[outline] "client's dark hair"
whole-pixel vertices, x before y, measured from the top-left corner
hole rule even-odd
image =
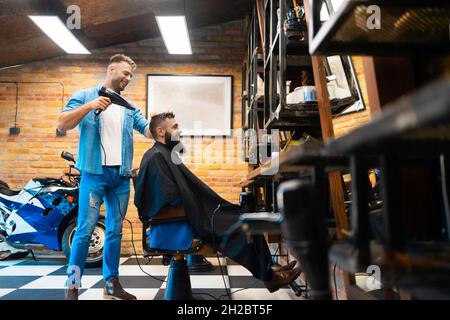
[[[175,117],[175,114],[172,112],[161,112],[163,113],[156,114],[152,116],[151,117],[149,128],[150,128],[151,135],[152,135],[155,140],[156,138],[156,128],[161,125],[161,123],[165,121],[167,119],[171,119]]]

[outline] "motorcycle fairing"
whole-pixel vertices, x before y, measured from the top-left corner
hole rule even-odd
[[[7,224],[15,223],[15,229],[6,240],[10,243],[35,243],[42,244],[53,250],[61,250],[58,239],[58,229],[64,217],[76,207],[76,201],[70,202],[65,198],[68,194],[75,196],[74,192],[65,188],[58,189],[54,192],[42,192],[45,188],[37,181],[31,180],[21,192],[15,196],[7,196],[0,193],[0,203],[3,203],[3,208],[6,207],[9,212],[9,216],[6,222]]]

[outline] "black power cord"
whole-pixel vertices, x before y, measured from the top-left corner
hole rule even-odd
[[[335,273],[336,269],[337,263],[335,263],[333,269],[333,275],[335,290],[335,296],[336,300],[339,300],[338,293],[338,291],[336,281],[336,271]]]
[[[212,233],[214,250],[216,251],[216,255],[218,260],[219,266],[224,284],[226,294],[221,295],[215,300],[221,300],[223,296],[224,297],[228,296],[228,300],[232,300],[232,294],[245,290],[249,289],[255,284],[260,280],[256,279],[252,285],[252,286],[244,288],[242,288],[232,292],[230,290],[227,286],[225,279],[225,275],[223,273],[222,266],[220,262],[219,256],[217,252],[217,246],[215,241],[214,230],[214,222],[215,214],[219,211],[220,207],[220,203],[215,210],[213,212],[211,219]],[[262,263],[258,256],[257,256],[259,261]]]
[[[230,293],[228,288],[227,290],[227,294],[226,294],[219,296],[217,300],[219,300],[223,297],[228,296],[229,298],[229,300],[231,300],[231,296],[236,293],[239,292],[250,289],[251,288],[256,284],[262,280],[258,279],[255,279],[253,283],[248,287],[243,288],[235,290],[236,291],[231,292]],[[261,264],[261,265],[263,264],[256,250],[255,249],[256,256]],[[222,275],[223,277],[223,272]],[[220,262],[219,263],[220,265]],[[269,267],[270,269],[270,266]]]
[[[216,252],[216,256],[218,261],[219,266],[223,281],[226,294],[224,295],[219,296],[216,300],[220,300],[222,296],[228,296],[229,300],[231,300],[231,294],[229,289],[227,286],[225,278],[220,260],[217,249],[216,241],[214,231],[214,221],[215,215],[218,211],[220,208],[220,203],[215,210],[213,212],[211,219],[212,232],[213,244],[213,248]]]

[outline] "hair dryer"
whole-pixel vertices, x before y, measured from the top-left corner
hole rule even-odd
[[[131,110],[135,110],[135,108],[126,100],[117,93],[111,89],[103,87],[101,87],[99,91],[99,95],[102,96],[109,98],[113,104],[119,105],[126,108]],[[95,115],[98,116],[102,111],[100,108],[95,111]]]

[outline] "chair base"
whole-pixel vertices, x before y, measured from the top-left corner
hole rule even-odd
[[[181,259],[176,259],[172,258],[169,269],[165,295],[165,300],[193,300],[189,271],[184,255]]]

